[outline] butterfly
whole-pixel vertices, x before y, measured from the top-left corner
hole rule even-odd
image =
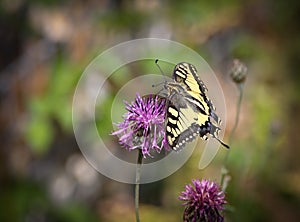
[[[211,101],[206,95],[207,89],[202,80],[198,77],[196,68],[193,65],[186,62],[181,62],[175,66],[173,73],[173,81],[165,82],[165,87],[167,90],[168,98],[168,102],[166,110],[166,141],[169,147],[176,151],[180,150],[189,142],[191,142],[199,136],[206,141],[209,135],[218,140],[224,147],[228,148],[230,147],[218,138],[218,134],[220,127],[221,120],[215,112],[215,108]]]

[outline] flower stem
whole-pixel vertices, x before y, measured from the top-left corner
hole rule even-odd
[[[239,97],[237,103],[237,110],[235,118],[235,122],[230,134],[229,139],[229,145],[231,145],[234,137],[234,135],[238,125],[240,114],[241,104],[243,96],[243,83],[239,83],[241,84],[238,84],[239,93]],[[229,149],[226,153],[221,171],[221,183],[220,181],[221,186],[223,189],[224,191],[226,188],[228,183],[228,179],[224,178],[228,175],[228,171],[226,167],[227,162],[230,151]]]
[[[241,104],[243,96],[243,84],[241,83],[242,84],[238,84],[239,94],[239,96],[237,104],[237,113],[236,113],[234,126],[230,134],[229,139],[229,143],[231,144],[236,130],[238,125],[240,113]],[[230,152],[227,152],[227,159],[228,157],[228,153]]]
[[[141,167],[143,158],[143,154],[141,149],[139,149],[138,157],[137,162],[136,175],[135,192],[135,208],[136,222],[140,222],[139,213],[139,187],[140,183]]]

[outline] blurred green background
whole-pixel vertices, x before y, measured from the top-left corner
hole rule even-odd
[[[231,179],[226,194],[230,206],[226,214],[226,221],[300,221],[300,139],[299,135],[300,113],[299,69],[300,59],[300,1],[255,0],[249,1],[174,1],[70,0],[66,1],[48,0],[1,0],[0,5],[0,136],[1,140],[0,159],[0,221],[50,221],[134,221],[134,205],[133,186],[116,182],[104,177],[95,171],[85,160],[77,146],[72,129],[72,99],[76,84],[85,68],[94,57],[115,44],[134,39],[148,37],[167,38],[187,45],[203,56],[217,74],[225,95],[228,115],[225,142],[234,123],[238,91],[227,72],[233,58],[239,58],[248,65],[249,73],[245,85],[240,121],[233,143],[228,163]],[[194,178],[206,178],[219,181],[220,171],[226,150],[221,149],[211,165],[201,172],[197,169],[200,153],[196,152],[186,165],[174,174],[162,181],[141,186],[141,221],[181,221],[183,208],[177,198],[184,185]],[[105,111],[126,79],[110,78],[107,99],[103,103],[102,117],[97,120],[108,133],[101,134],[107,142],[118,148],[117,140],[108,135],[111,131],[110,113]],[[133,67],[142,71],[145,67]]]

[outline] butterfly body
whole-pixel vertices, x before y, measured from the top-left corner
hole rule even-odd
[[[207,90],[206,86],[198,76],[196,68],[191,64],[183,62],[175,66],[173,74],[173,81],[166,83],[165,87],[168,91],[168,99],[169,103],[167,107],[166,118],[167,118],[166,129],[166,137],[168,145],[175,151],[181,150],[187,142],[191,142],[199,136],[206,141],[208,134],[220,141],[225,147],[229,147],[218,139],[217,136],[219,129],[220,120],[215,112],[215,108],[212,103],[208,98],[206,94]]]

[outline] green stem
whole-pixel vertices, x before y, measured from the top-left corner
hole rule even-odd
[[[243,97],[243,84],[239,84],[238,86],[239,92],[239,96],[237,104],[237,113],[236,113],[234,126],[230,134],[229,139],[229,144],[232,144],[232,141],[236,130],[238,125],[240,113],[242,99]],[[228,155],[229,151],[228,153],[227,151],[227,157]]]
[[[243,96],[243,83],[239,83],[241,84],[238,84],[239,93],[239,97],[237,103],[237,111],[236,113],[234,125],[231,131],[229,138],[229,145],[232,145],[232,143],[234,136],[236,130],[238,125],[240,114],[241,104]],[[228,175],[228,171],[226,167],[227,162],[230,151],[229,149],[226,153],[224,160],[224,162],[221,171],[221,182],[220,182],[223,189],[226,189],[227,183],[229,181],[225,180],[226,175]]]
[[[136,222],[140,222],[139,213],[139,188],[140,182],[141,168],[143,157],[142,151],[140,148],[139,150],[137,162],[136,175],[135,192],[135,208]]]

